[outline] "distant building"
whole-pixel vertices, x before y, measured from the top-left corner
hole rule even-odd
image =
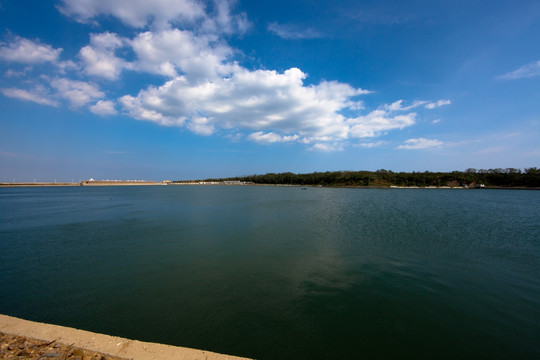
[[[95,180],[92,178],[88,180],[81,181],[80,186],[111,186],[132,185],[159,185],[160,183],[154,181],[134,180]]]
[[[236,180],[232,180],[230,181],[224,181],[222,182],[226,185],[243,185],[246,183],[241,181]]]

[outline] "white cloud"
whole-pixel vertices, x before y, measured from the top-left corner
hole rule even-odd
[[[415,123],[416,113],[412,113],[401,115],[392,116],[388,111],[378,109],[365,116],[360,116],[356,118],[347,120],[351,124],[350,135],[357,138],[374,137],[379,136],[384,132],[389,130],[400,129],[413,125]]]
[[[435,124],[439,123],[443,120],[439,119],[435,119],[430,123]]]
[[[27,66],[21,71],[17,71],[12,69],[8,69],[5,74],[4,76],[9,78],[12,77],[18,77],[25,76],[28,72],[32,71],[33,67],[31,66]]]
[[[308,39],[319,38],[323,36],[316,30],[312,28],[302,28],[298,26],[290,24],[280,24],[273,22],[267,25],[268,30],[278,36],[284,39]]]
[[[105,95],[96,84],[80,81],[76,81],[65,78],[54,78],[50,83],[53,88],[57,90],[60,97],[67,99],[72,107],[78,108],[94,100],[104,97]]]
[[[51,99],[44,88],[39,86],[34,89],[30,91],[16,88],[4,88],[0,89],[0,92],[5,96],[18,99],[20,100],[34,102],[39,104],[52,106],[56,107],[59,105],[57,101]]]
[[[404,100],[398,100],[391,104],[384,104],[383,108],[389,111],[407,111],[412,109],[423,105],[427,103],[427,101],[420,100],[418,101],[414,101],[411,105],[405,106],[402,105],[402,104]]]
[[[118,113],[117,112],[115,108],[115,104],[113,101],[105,100],[99,100],[96,104],[89,107],[90,111],[95,114],[102,116],[112,115],[116,115]]]
[[[513,80],[517,79],[533,77],[540,76],[540,61],[536,61],[523,66],[511,72],[501,75],[497,77],[498,79],[509,80]]]
[[[7,61],[31,64],[45,63],[48,62],[56,63],[62,50],[61,48],[57,49],[52,48],[50,45],[44,44],[20,37],[16,37],[8,44],[4,43],[0,44],[0,58]]]
[[[16,36],[10,43],[0,43],[0,58],[7,61],[34,65],[48,63],[56,65],[60,73],[64,73],[66,70],[75,69],[77,65],[72,61],[59,61],[60,54],[63,50],[62,48],[54,49],[51,45],[38,43],[40,42]],[[34,68],[31,66],[26,66],[23,71],[16,71],[11,69],[6,72],[6,77],[24,76]]]
[[[303,81],[306,75],[297,68],[292,68],[282,73],[266,70],[251,71],[237,67],[226,77],[218,77],[212,80],[194,82],[190,81],[184,76],[179,76],[158,87],[150,87],[140,91],[136,97],[128,95],[121,98],[120,102],[132,117],[143,120],[153,121],[163,125],[183,126],[186,121],[201,116],[212,120],[214,126],[226,129],[238,129],[280,133],[291,136],[308,137],[315,139],[346,139],[349,132],[349,126],[340,111],[344,110],[352,97],[365,93],[364,90],[353,88],[346,84],[335,82],[322,82],[318,85],[304,86]]]
[[[433,109],[442,106],[451,104],[450,100],[443,99],[433,102],[423,100],[419,100],[415,101],[411,104],[406,106],[403,105],[404,100],[398,100],[390,104],[384,104],[381,108],[388,111],[408,111],[415,108],[425,105],[424,107],[427,109]]]
[[[90,45],[84,47],[80,50],[79,55],[83,64],[83,71],[88,75],[96,76],[111,80],[117,79],[123,69],[131,68],[130,64],[124,60],[115,56],[115,50],[123,46],[125,41],[117,36],[116,34],[106,32],[99,34],[91,34],[91,38]]]
[[[436,139],[435,139],[416,138],[418,139],[411,139],[405,140],[403,144],[397,147],[397,149],[423,149],[442,146],[444,144],[443,142]]]
[[[197,134],[206,136],[210,135],[214,133],[215,128],[211,121],[208,118],[204,117],[193,117],[189,123],[187,125],[188,129]]]
[[[138,120],[144,120],[151,121],[163,126],[183,126],[186,120],[186,116],[173,116],[172,114],[168,116],[163,115],[161,112],[151,109],[151,107],[162,105],[161,99],[156,95],[151,94],[157,88],[150,87],[141,97],[141,92],[137,98],[129,95],[122,96],[119,100],[120,104],[127,110],[130,116]]]
[[[328,152],[339,151],[343,151],[343,145],[339,143],[316,143],[307,150],[314,151]]]
[[[261,131],[250,134],[247,138],[259,143],[265,143],[286,142],[290,142],[295,141],[299,139],[299,135],[286,136],[282,136],[273,132],[265,133]]]
[[[114,1],[108,0],[62,0],[62,5],[58,6],[59,10],[66,16],[72,16],[81,22],[87,22],[101,15],[116,17],[125,24],[136,28],[140,28],[144,27],[150,23],[159,28],[163,28],[167,27],[169,23],[191,23],[205,15],[205,11],[204,7],[200,1],[190,0],[118,0]]]
[[[442,99],[444,100],[439,100],[435,102],[428,103],[425,107],[427,109],[433,109],[442,106],[451,104],[451,102],[450,100]]]
[[[366,148],[372,148],[381,146],[387,143],[386,141],[377,141],[375,142],[360,143],[355,146]]]
[[[201,32],[222,33],[244,33],[251,25],[244,13],[234,14],[232,12],[236,0],[215,0],[211,3],[198,0],[116,0],[62,0],[62,5],[57,7],[64,15],[73,17],[79,22],[95,22],[99,16],[112,16],[117,18],[126,25],[136,28],[143,28],[149,25],[154,29],[161,30],[168,29],[173,25],[183,25],[198,26]],[[206,8],[205,3],[211,6]]]
[[[117,80],[125,69],[164,76],[166,81],[160,86],[148,86],[135,93],[122,96],[116,100],[125,114],[139,120],[151,121],[163,126],[183,127],[197,134],[204,135],[236,133],[249,140],[261,143],[298,142],[311,145],[310,150],[325,151],[341,151],[351,138],[372,138],[415,124],[417,114],[409,110],[423,106],[429,109],[448,104],[449,100],[433,102],[418,100],[408,104],[401,100],[381,106],[370,112],[363,112],[365,104],[356,97],[370,92],[335,81],[323,81],[318,84],[305,85],[307,74],[294,67],[282,72],[270,70],[251,70],[243,67],[235,61],[236,50],[229,46],[222,35],[245,31],[250,25],[245,14],[234,14],[235,0],[157,0],[152,2],[145,0],[61,0],[60,10],[79,21],[96,23],[104,16],[115,17],[129,26],[142,29],[130,39],[108,32],[90,35],[90,43],[79,50],[79,75],[111,80]],[[116,102],[105,99],[105,93],[93,82],[69,80],[62,75],[49,81],[57,99],[66,99],[74,109],[87,105],[90,111],[101,116],[117,114]],[[25,46],[14,44],[0,46],[0,56],[24,59],[28,63],[37,62],[28,47],[46,55],[41,60],[56,64],[61,71],[76,67],[72,61],[62,62],[58,60],[61,50],[20,38],[15,39]],[[273,23],[267,29],[282,37],[290,39],[321,37],[318,31]],[[22,90],[17,97],[12,89],[3,89],[12,96],[36,102],[36,93]],[[373,141],[359,144],[360,148],[379,146],[382,142]],[[48,97],[43,97],[42,103],[59,104]]]
[[[231,48],[217,41],[215,37],[208,35],[195,35],[192,31],[173,29],[156,32],[143,32],[130,42],[137,57],[136,63],[134,65],[135,69],[169,77],[174,77],[181,73],[189,80],[195,81],[222,77],[228,73],[234,65],[223,63],[233,54]]]
[[[236,14],[232,14],[232,9],[236,2],[236,0],[214,0],[213,3],[214,10],[212,14],[208,14],[201,27],[202,30],[213,33],[224,33],[228,34],[235,33],[244,33],[251,27],[251,23],[249,22],[245,13]]]

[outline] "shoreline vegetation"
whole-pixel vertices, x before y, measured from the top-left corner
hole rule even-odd
[[[333,171],[298,174],[289,172],[283,173],[269,173],[262,175],[252,175],[224,178],[212,178],[197,180],[154,181],[136,180],[84,180],[80,182],[0,182],[0,187],[70,186],[138,186],[161,185],[247,185],[270,186],[323,187],[366,188],[418,188],[501,189],[519,189],[540,190],[540,169],[535,167],[522,169],[513,168],[499,169],[468,169],[464,171],[440,172],[395,172],[383,169],[375,171]]]
[[[290,172],[282,173],[269,173],[262,175],[251,175],[238,177],[183,181],[174,181],[170,184],[251,185],[278,185],[301,186],[344,187],[375,188],[485,188],[518,189],[540,189],[540,169],[533,167],[521,170],[513,168],[499,169],[469,169],[465,171],[441,172],[394,172],[390,170],[364,171],[349,171],[317,172],[302,174],[295,174]]]

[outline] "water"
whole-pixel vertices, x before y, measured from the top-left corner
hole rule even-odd
[[[145,186],[129,187],[0,188],[0,313],[130,338],[196,348],[261,359],[454,358],[540,358],[540,195],[539,191],[351,189],[227,186]]]

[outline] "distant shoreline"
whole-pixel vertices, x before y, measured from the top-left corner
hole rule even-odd
[[[435,186],[372,186],[350,185],[321,185],[273,184],[251,183],[240,184],[236,183],[234,184],[218,182],[193,182],[177,183],[140,181],[98,181],[92,182],[85,181],[81,182],[59,182],[55,183],[51,182],[31,182],[9,183],[0,183],[0,188],[5,187],[65,187],[90,186],[95,187],[118,186],[160,186],[165,185],[188,186],[259,186],[282,187],[311,188],[340,188],[363,189],[443,189],[466,190],[540,190],[540,187],[505,187],[487,186],[481,189],[469,188],[458,186],[454,187],[446,186],[435,187]]]
[[[469,190],[492,190],[496,189],[501,190],[540,190],[540,187],[507,187],[487,186],[480,188],[457,186],[452,187],[450,186],[405,186],[383,185],[373,185],[369,186],[355,185],[309,185],[289,184],[241,183],[213,182],[201,181],[199,182],[172,182],[167,185],[184,186],[254,186],[277,187],[313,188],[340,188],[363,189],[446,189]]]
[[[0,187],[38,187],[59,186],[80,186],[80,183],[62,182],[58,183],[38,182],[21,182],[19,183],[15,182],[11,182],[9,183],[0,183]]]
[[[81,186],[139,186],[162,185],[167,184],[162,182],[146,181],[82,181],[80,182],[10,182],[8,183],[4,182],[0,182],[0,187],[55,187],[62,186],[66,187]]]
[[[305,186],[311,185],[315,186],[320,185],[328,187],[389,187],[393,186],[401,188],[492,188],[540,188],[540,169],[533,167],[523,169],[507,168],[487,169],[468,169],[464,171],[440,172],[396,172],[382,169],[375,171],[335,171],[317,172],[296,174],[291,172],[248,175],[238,177],[220,178],[211,178],[188,181],[182,180],[174,182],[191,183],[222,183],[267,184],[285,184]]]

